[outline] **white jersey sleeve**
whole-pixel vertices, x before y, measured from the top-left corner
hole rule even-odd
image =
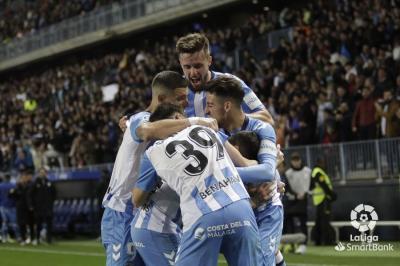
[[[148,120],[149,114],[148,112],[141,112],[129,118],[127,130],[124,133],[122,142],[120,146],[115,160],[111,178],[107,191],[103,199],[103,206],[121,212],[126,212],[127,206],[131,204],[131,192],[136,182],[138,176],[140,163],[141,158],[148,144],[139,140],[137,137],[133,136],[132,132],[136,132],[136,128]]]

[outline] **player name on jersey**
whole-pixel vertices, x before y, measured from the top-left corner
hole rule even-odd
[[[203,191],[200,191],[199,194],[202,199],[204,199],[216,192],[220,191],[222,188],[232,185],[230,184],[240,183],[241,181],[240,177],[238,176],[232,176],[234,177],[229,177],[217,182],[212,185],[208,187]]]

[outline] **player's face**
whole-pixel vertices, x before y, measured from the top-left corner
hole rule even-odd
[[[192,85],[193,89],[197,91],[202,89],[203,86],[210,80],[211,76],[209,72],[209,67],[211,64],[212,59],[210,55],[209,55],[202,50],[194,53],[183,53],[179,55],[179,61],[185,76],[189,81]]]
[[[217,120],[218,124],[222,125],[225,119],[225,111],[223,103],[218,97],[213,94],[207,92],[206,97],[207,102],[206,105],[206,110],[205,110],[207,115]]]
[[[181,119],[185,119],[187,117],[181,113],[177,112],[175,112],[173,116],[174,117],[170,117],[173,119],[177,119],[177,120]]]
[[[165,101],[166,102],[174,104],[182,107],[183,109],[187,107],[188,103],[187,97],[188,95],[188,88],[186,87],[182,88],[176,88],[172,94],[166,96]]]

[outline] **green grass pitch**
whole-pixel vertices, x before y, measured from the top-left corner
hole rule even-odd
[[[83,240],[81,241],[58,241],[52,245],[44,245],[34,246],[28,245],[24,246],[20,246],[16,244],[0,244],[0,266],[21,266],[25,265],[34,266],[92,266],[105,265],[105,256],[101,244],[93,240]],[[351,266],[368,265],[373,266],[377,265],[382,266],[396,266],[400,265],[400,243],[394,243],[394,251],[376,252],[347,251],[341,252],[335,251],[333,247],[317,247],[309,246],[306,255],[284,254],[288,266],[294,265],[301,266],[315,265],[326,266]],[[227,265],[222,255],[219,260],[219,266]]]

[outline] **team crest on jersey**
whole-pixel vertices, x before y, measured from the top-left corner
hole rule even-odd
[[[199,240],[203,240],[204,239],[206,235],[205,234],[205,229],[200,227],[196,229],[194,233],[194,238]]]

